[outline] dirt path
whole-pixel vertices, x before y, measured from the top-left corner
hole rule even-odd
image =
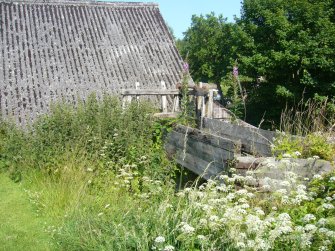
[[[52,245],[52,241],[50,235],[44,231],[45,226],[44,219],[37,216],[35,211],[30,202],[28,196],[20,184],[12,182],[6,175],[0,173],[0,251],[22,251],[20,250],[28,251],[32,250],[37,251],[42,250],[44,251],[53,250]]]

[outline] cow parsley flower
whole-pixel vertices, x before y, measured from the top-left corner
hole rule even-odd
[[[312,243],[311,241],[312,235],[308,233],[306,233],[308,234],[305,233],[301,234],[301,247],[304,249],[308,248],[308,251]]]
[[[275,192],[281,195],[283,195],[287,194],[287,190],[285,189],[279,189]]]
[[[219,217],[215,215],[211,215],[209,218],[209,221],[213,222],[217,222],[219,219]]]
[[[264,211],[263,210],[259,208],[255,208],[255,212],[256,214],[261,216],[265,215]]]
[[[278,234],[287,234],[292,232],[293,231],[291,227],[289,226],[281,226],[276,230],[280,233]]]
[[[245,195],[249,192],[245,189],[241,189],[237,191],[236,194],[239,195]]]
[[[286,187],[290,187],[291,185],[292,184],[288,181],[282,181],[280,184],[281,186]]]
[[[291,221],[291,218],[289,214],[285,213],[280,213],[282,214],[279,214],[277,218],[279,219],[277,220],[284,221]]]
[[[334,239],[335,237],[335,231],[330,230],[326,232],[326,235],[330,238]]]
[[[322,179],[322,176],[319,174],[315,174],[313,177],[313,179]]]
[[[326,209],[330,210],[335,208],[332,204],[328,203],[324,203],[323,205],[322,203],[322,207],[325,209]]]
[[[302,155],[301,154],[299,151],[295,151],[294,154],[294,155],[298,157]]]
[[[303,222],[307,223],[312,221],[316,220],[316,217],[312,214],[306,214],[303,218]]]
[[[158,236],[157,238],[156,236],[155,243],[164,243],[165,242],[165,238],[162,236]]]
[[[240,250],[243,249],[245,249],[246,246],[245,243],[241,242],[237,242],[236,244],[236,248]]]
[[[241,208],[237,208],[236,211],[238,214],[242,214],[243,215],[247,214],[247,211],[246,210]]]
[[[323,218],[320,218],[317,223],[318,226],[325,226],[327,223],[327,219]]]
[[[191,234],[195,232],[195,228],[184,222],[182,222],[181,231],[185,234]]]
[[[206,223],[208,223],[206,219],[203,218],[199,220],[199,225],[204,226],[208,224]]]
[[[305,227],[305,231],[308,232],[314,232],[318,229],[317,228],[314,224],[307,224]]]
[[[261,230],[263,225],[263,221],[257,216],[253,215],[248,215],[245,220],[248,230],[249,233],[256,233]]]
[[[168,245],[164,247],[163,251],[174,251],[175,250],[174,246],[170,245]]]
[[[292,156],[288,153],[286,153],[281,156],[284,158],[291,158]]]
[[[281,197],[281,203],[285,205],[289,204],[290,202],[290,200],[288,196],[285,195]]]
[[[249,204],[245,203],[239,206],[244,209],[248,209],[250,207]]]
[[[326,197],[325,200],[328,201],[332,201],[334,199],[330,197]]]
[[[201,241],[205,240],[207,238],[203,235],[198,235],[197,238],[198,239]]]
[[[260,188],[264,191],[270,191],[271,190],[271,186],[267,184],[264,185]]]

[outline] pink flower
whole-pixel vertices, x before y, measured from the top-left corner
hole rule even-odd
[[[237,79],[238,75],[238,68],[239,67],[235,66],[233,68],[233,73],[234,77],[236,77]]]
[[[186,72],[188,72],[189,69],[189,65],[186,61],[183,65],[183,70]]]

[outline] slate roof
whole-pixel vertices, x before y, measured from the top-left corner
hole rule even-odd
[[[139,82],[142,89],[151,89],[160,88],[160,81],[165,81],[168,88],[173,88],[180,79],[180,73],[182,69],[182,60],[176,49],[175,45],[157,5],[152,3],[134,3],[58,0],[49,1],[37,0],[24,1],[0,0],[0,111],[3,117],[14,117],[17,122],[23,124],[28,123],[40,114],[48,111],[51,101],[62,99],[75,103],[78,97],[84,99],[93,91],[100,95],[105,92],[118,94],[123,89],[135,87],[135,82]]]

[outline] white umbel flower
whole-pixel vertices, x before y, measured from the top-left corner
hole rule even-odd
[[[155,243],[164,243],[165,242],[165,238],[162,236],[158,236],[157,238],[156,236]]]
[[[170,245],[168,245],[164,247],[163,251],[174,251],[175,250],[174,246]]]

